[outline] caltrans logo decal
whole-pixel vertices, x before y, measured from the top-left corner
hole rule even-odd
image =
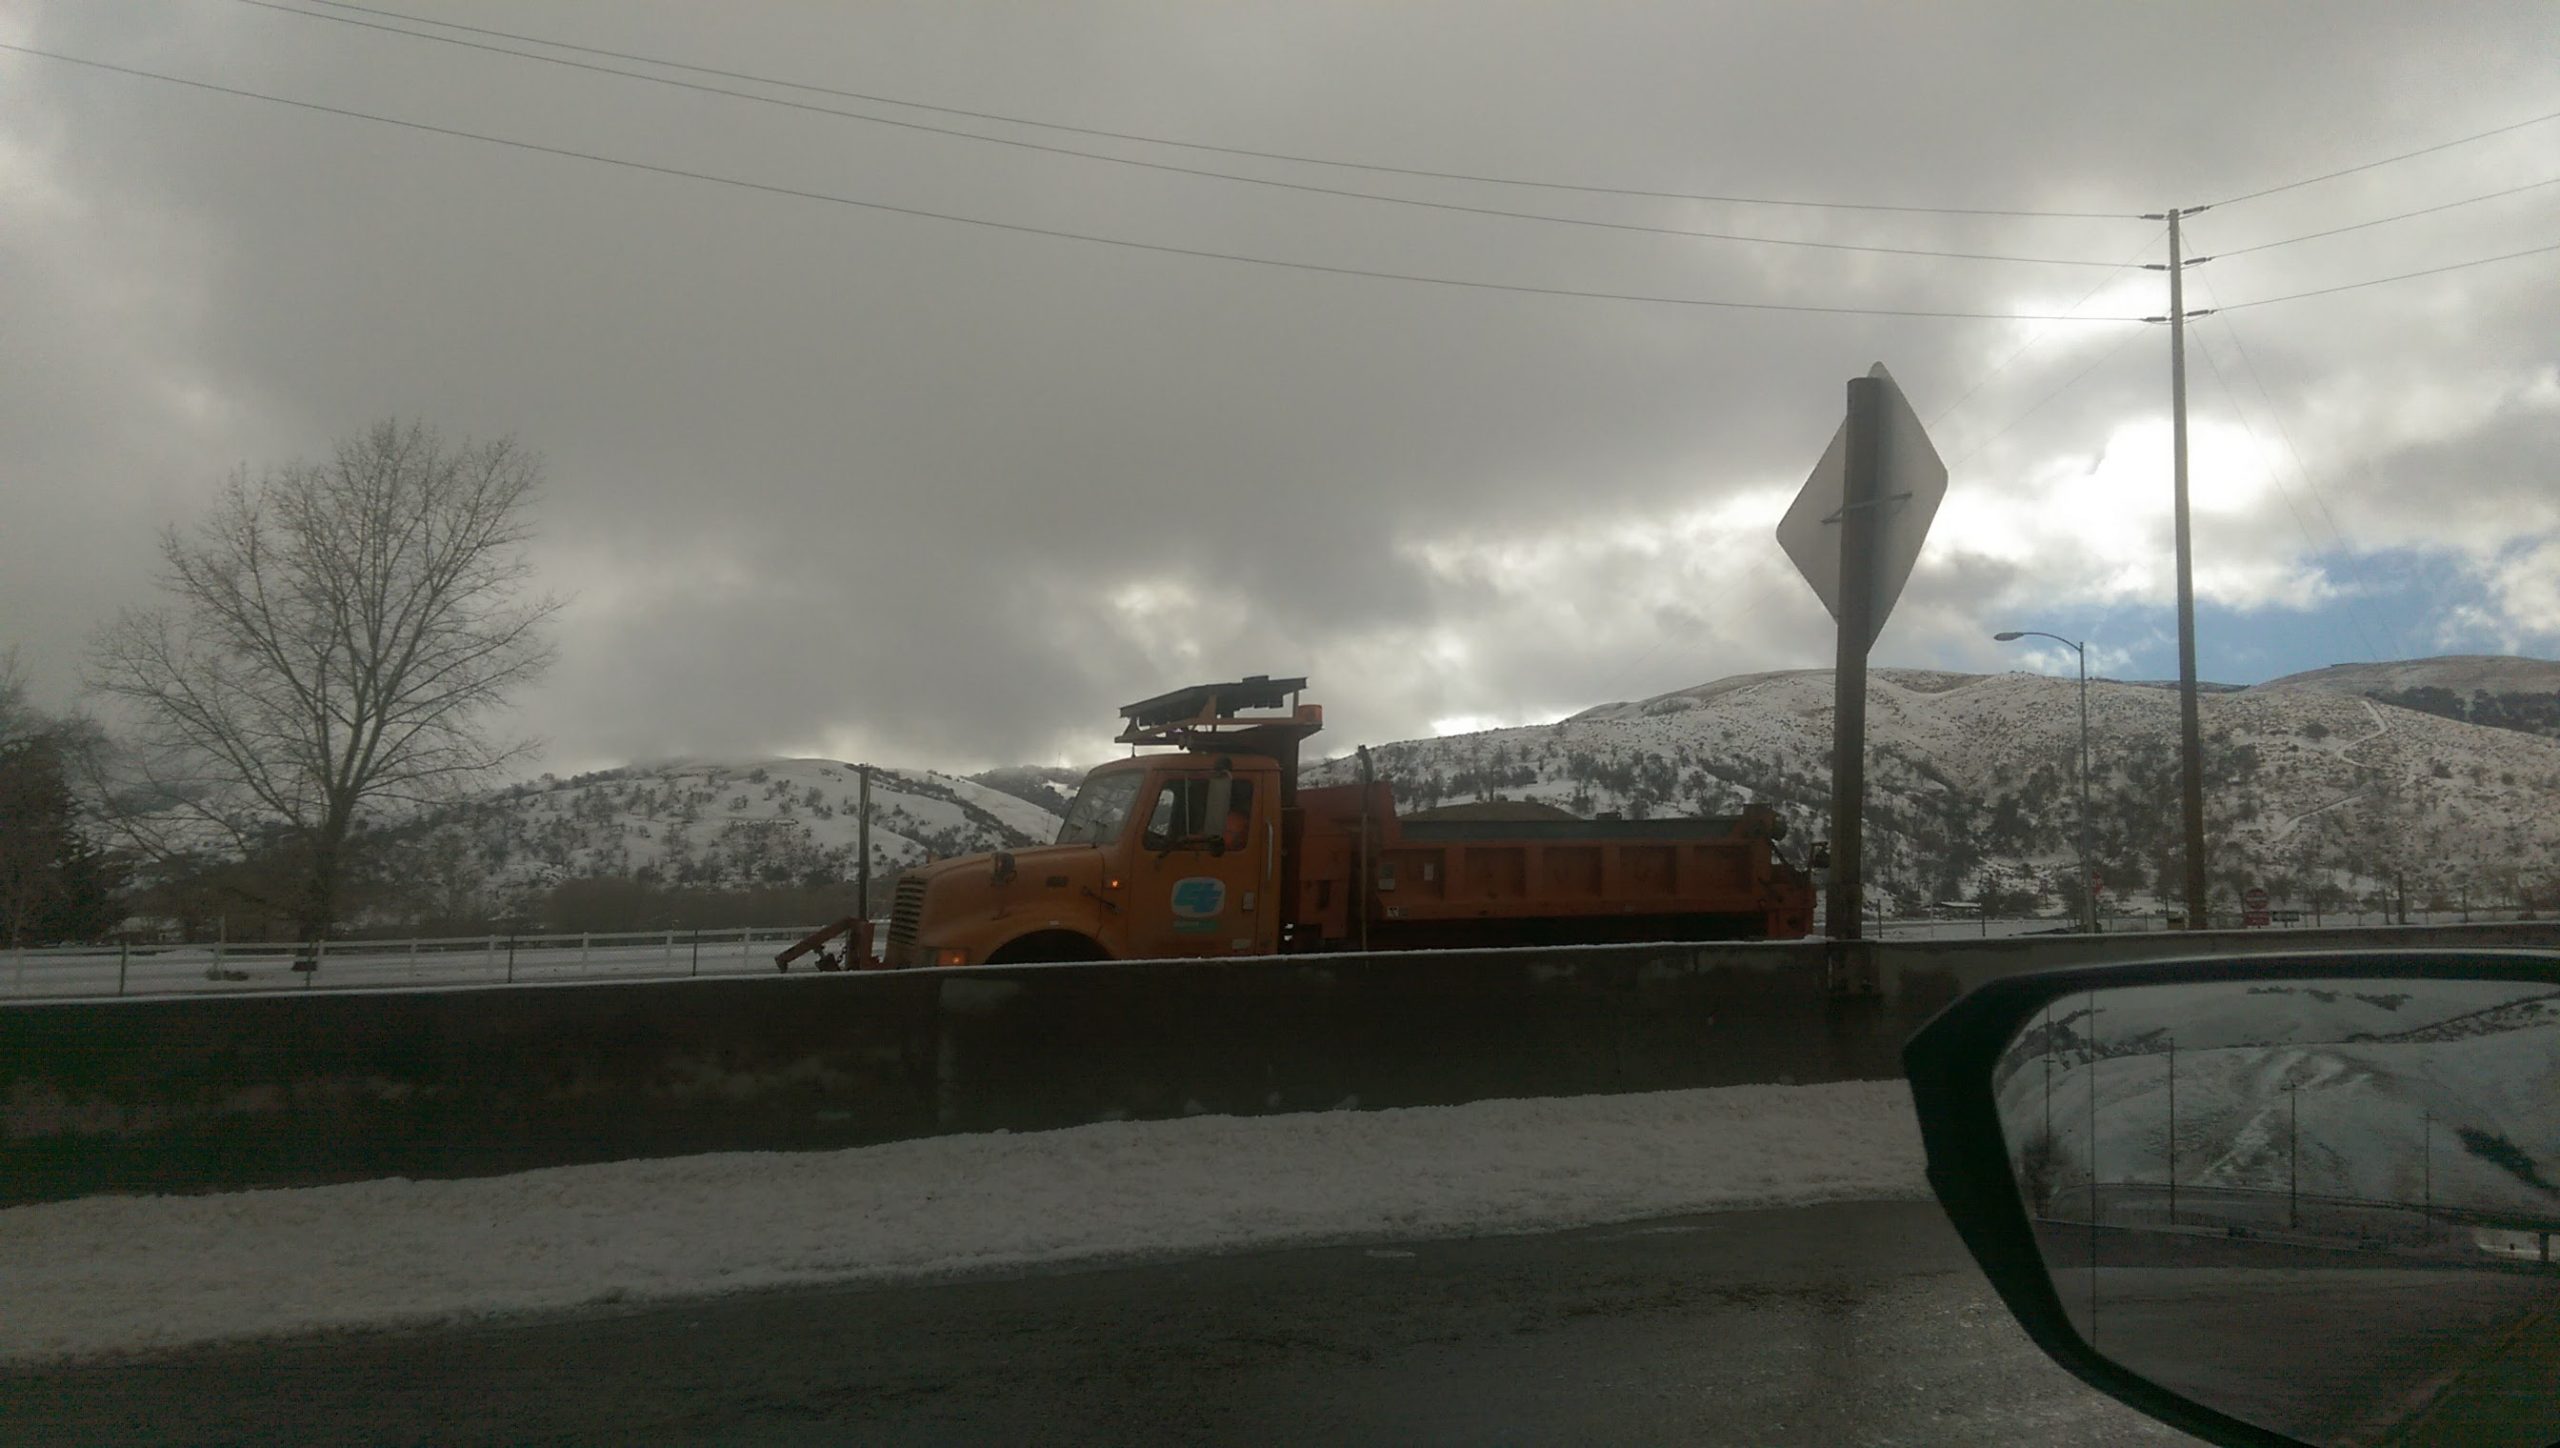
[[[1186,877],[1173,884],[1170,900],[1173,915],[1186,919],[1204,919],[1217,916],[1222,912],[1227,888],[1222,880],[1210,877]]]

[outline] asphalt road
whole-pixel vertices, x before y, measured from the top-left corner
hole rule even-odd
[[[1694,1217],[1539,1236],[1315,1248],[994,1279],[754,1294],[437,1329],[296,1338],[0,1375],[0,1437],[13,1444],[536,1443],[1650,1444],[2150,1444],[2190,1442],[2089,1391],[2048,1363],[2018,1334],[1931,1205],[1872,1203]]]

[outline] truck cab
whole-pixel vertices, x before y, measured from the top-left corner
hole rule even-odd
[[[1271,954],[1281,949],[1285,810],[1295,792],[1298,742],[1321,728],[1321,708],[1293,702],[1305,680],[1256,678],[1188,689],[1125,707],[1121,741],[1133,745],[1133,756],[1097,767],[1082,783],[1052,846],[947,860],[907,872],[898,885],[881,962],[892,967]],[[1145,745],[1171,745],[1171,753],[1136,754]]]

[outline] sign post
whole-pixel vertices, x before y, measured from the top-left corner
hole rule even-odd
[[[2271,924],[2270,899],[2268,891],[2259,886],[2251,886],[2244,892],[2242,901],[2244,908],[2243,922],[2244,928],[2264,928]]]
[[[1878,502],[1883,492],[1878,474],[1881,397],[1878,381],[1873,376],[1849,380],[1843,430],[1843,489],[1837,513],[1839,563],[1831,807],[1832,876],[1826,905],[1825,934],[1834,939],[1857,940],[1861,935],[1866,668],[1871,639],[1877,630],[1875,547]]]
[[[1864,377],[1848,381],[1844,421],[1777,529],[1777,539],[1839,624],[1835,654],[1835,693],[1829,885],[1826,893],[1825,934],[1836,943],[1861,939],[1866,670],[1868,654],[1908,577],[1946,487],[1947,473],[1920,421],[1881,362]],[[1839,981],[1845,960],[1834,958],[1834,979]]]

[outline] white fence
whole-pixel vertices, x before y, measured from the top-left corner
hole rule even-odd
[[[312,953],[292,942],[50,947],[0,952],[0,992],[19,999],[539,982],[586,979],[646,979],[774,971],[773,956],[816,926],[765,926],[722,930],[443,937],[400,940],[331,940]],[[298,960],[315,960],[315,969],[295,970]]]

